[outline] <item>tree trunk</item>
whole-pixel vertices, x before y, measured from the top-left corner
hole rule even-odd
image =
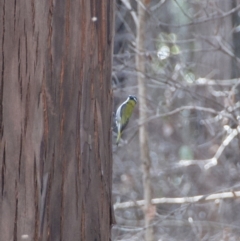
[[[240,74],[239,68],[240,64],[239,65],[240,51],[240,44],[239,40],[240,36],[240,32],[239,30],[235,31],[237,30],[233,31],[232,32],[232,46],[234,57],[232,58],[231,69],[231,78],[239,78]],[[240,18],[239,13],[238,11],[234,11],[236,12],[232,13],[232,26],[237,29],[240,23]],[[240,3],[240,1],[238,0],[232,0],[231,3],[231,5],[232,9],[236,8]],[[235,95],[235,102],[238,102],[240,99],[240,88],[238,84],[237,89],[238,90],[237,93]]]
[[[111,188],[112,164],[111,141],[111,111],[112,107],[111,78],[114,6],[114,1],[110,0],[96,1],[92,0],[34,1],[13,1],[1,0],[0,5],[0,44],[1,48],[0,61],[0,201],[0,228],[1,240],[47,240],[51,241],[68,240],[110,240],[110,229],[112,221],[111,210]]]
[[[142,2],[138,0],[138,22],[137,27],[136,46],[137,50],[136,59],[136,68],[138,72],[138,87],[139,109],[139,118],[140,122],[139,133],[139,145],[140,145],[143,173],[143,187],[145,204],[144,208],[145,216],[145,225],[146,229],[145,234],[145,241],[153,241],[153,229],[151,225],[151,221],[153,217],[153,207],[151,203],[152,196],[151,191],[151,183],[150,174],[151,160],[149,154],[148,139],[147,124],[142,124],[147,118],[146,88],[145,85],[146,80],[145,77],[145,60],[144,55],[145,31],[146,12],[144,8],[149,2],[146,0]]]

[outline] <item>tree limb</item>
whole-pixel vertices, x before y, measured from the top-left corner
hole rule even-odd
[[[167,197],[159,198],[155,198],[151,200],[152,204],[152,205],[163,204],[186,204],[190,203],[207,202],[212,201],[219,202],[219,199],[221,199],[240,198],[240,191],[231,191],[233,192],[228,192],[218,193],[207,195],[199,195],[190,197],[186,197],[166,198]],[[131,201],[120,203],[115,203],[114,206],[114,210],[124,209],[128,208],[137,207],[141,207],[145,205],[145,201],[143,200],[139,200],[137,201]]]

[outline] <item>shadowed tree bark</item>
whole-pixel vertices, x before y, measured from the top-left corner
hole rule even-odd
[[[232,14],[232,24],[235,29],[232,34],[232,41],[233,41],[232,45],[234,57],[232,58],[231,71],[231,78],[238,78],[240,74],[239,69],[239,60],[238,60],[240,56],[240,42],[239,44],[240,31],[237,29],[240,23],[240,19],[239,12],[237,11]],[[232,0],[231,2],[231,6],[232,8],[236,8],[240,3],[240,1],[238,0]],[[238,88],[238,92],[235,96],[235,101],[239,101],[240,99],[240,88],[238,84],[237,90]]]
[[[110,228],[112,223],[111,204],[111,186],[112,164],[111,141],[111,111],[112,107],[111,78],[114,7],[114,0],[104,0],[96,1],[92,0],[34,1],[13,1],[1,0],[0,5],[0,128],[0,226],[1,240],[52,240],[110,240]]]

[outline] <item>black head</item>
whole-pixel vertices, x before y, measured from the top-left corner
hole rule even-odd
[[[137,104],[137,98],[138,97],[134,96],[129,95],[129,99],[135,101]]]

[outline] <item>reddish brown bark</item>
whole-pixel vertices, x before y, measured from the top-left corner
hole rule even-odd
[[[110,0],[95,1],[91,0],[36,1],[32,0],[25,1],[1,0],[0,5],[0,85],[0,227],[1,240],[20,240],[24,237],[28,240],[82,240],[110,240],[111,212],[111,186],[112,164],[111,141],[111,60],[113,33],[113,17],[114,1]]]

